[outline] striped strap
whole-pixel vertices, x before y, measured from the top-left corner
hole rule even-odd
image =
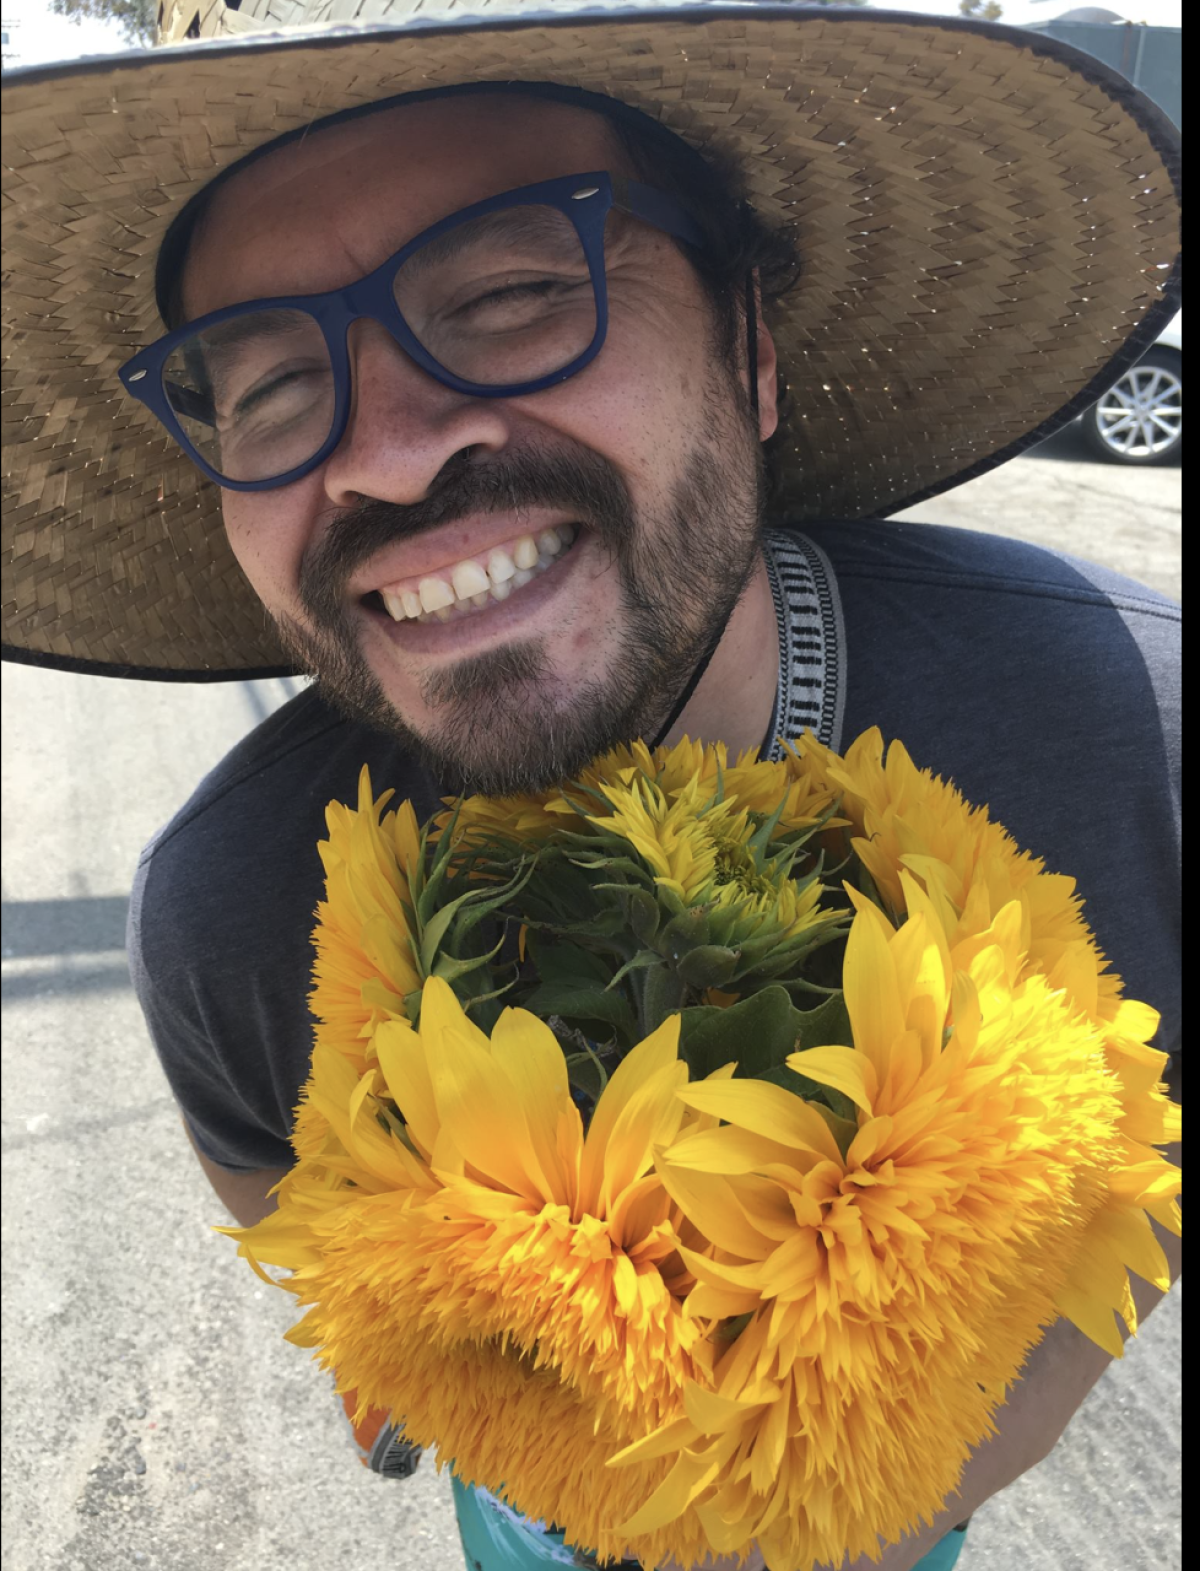
[[[841,607],[834,573],[824,553],[803,534],[772,530],[765,535],[764,552],[777,618],[779,641],[779,676],[770,732],[772,742],[765,756],[775,762],[783,756],[782,741],[796,740],[805,730],[812,730],[821,742],[837,751],[840,744],[845,697],[846,656]]]

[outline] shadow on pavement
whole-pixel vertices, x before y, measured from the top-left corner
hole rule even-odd
[[[124,895],[2,902],[0,913],[3,929],[3,954],[5,959],[87,952],[124,951],[128,900]]]

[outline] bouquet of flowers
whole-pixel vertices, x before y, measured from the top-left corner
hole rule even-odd
[[[988,816],[872,730],[840,757],[806,737],[780,764],[728,759],[720,746],[618,749],[563,787],[534,797],[456,800],[425,827],[362,779],[357,809],[330,805],[314,975],[315,1046],[276,1214],[234,1235],[251,1264],[287,1268],[283,1284],[308,1311],[289,1337],[316,1353],[363,1405],[403,1415],[406,1436],[599,1557],[691,1560],[761,1548],[780,1571],[870,1553],[939,1510],[1031,1348],[1059,1315],[1119,1356],[1118,1314],[1135,1330],[1128,1269],[1166,1289],[1166,1265],[1147,1218],[1178,1232],[1180,1173],[1154,1148],[1178,1137],[1150,1007],[1127,999],[1084,922],[1072,879],[1049,873]]]

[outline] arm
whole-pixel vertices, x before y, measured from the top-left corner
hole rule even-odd
[[[421,1453],[419,1448],[409,1445],[396,1433],[390,1414],[384,1409],[370,1408],[356,1424],[357,1394],[352,1390],[340,1393],[342,1405],[353,1434],[360,1462],[372,1470],[392,1477],[407,1478],[414,1472]],[[239,1224],[245,1227],[252,1226],[277,1208],[277,1199],[270,1192],[289,1170],[269,1168],[239,1173],[221,1167],[206,1156],[198,1147],[186,1120],[182,1120],[197,1159],[218,1198]]]
[[[184,1127],[196,1156],[217,1197],[240,1225],[251,1226],[276,1209],[276,1199],[269,1193],[289,1169],[264,1169],[239,1173],[220,1167],[201,1152],[185,1120]]]

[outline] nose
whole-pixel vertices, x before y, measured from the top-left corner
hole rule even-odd
[[[362,319],[353,325],[349,344],[352,382],[351,409],[344,437],[323,467],[323,484],[330,501],[339,508],[351,507],[364,498],[410,505],[423,499],[448,462],[468,448],[499,452],[509,441],[509,428],[502,401],[470,397],[443,386],[412,361],[380,323]]]

